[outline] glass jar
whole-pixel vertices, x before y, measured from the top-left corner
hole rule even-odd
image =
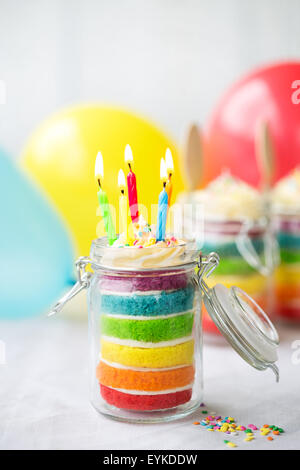
[[[275,216],[275,221],[277,232],[277,238],[280,249],[280,264],[275,271],[274,282],[276,309],[276,313],[280,318],[291,321],[300,321],[300,213],[293,214],[281,214]]]
[[[219,256],[214,253],[202,258],[193,240],[182,246],[158,248],[154,246],[140,250],[136,247],[108,248],[106,239],[98,239],[92,243],[90,258],[81,258],[77,261],[78,281],[71,291],[55,306],[51,314],[58,312],[66,302],[84,288],[88,288],[89,330],[90,342],[90,387],[92,404],[97,411],[114,419],[131,422],[157,422],[173,420],[192,413],[201,404],[203,387],[201,303],[203,297],[207,310],[230,343],[248,363],[261,370],[271,367],[278,376],[276,364],[278,337],[275,329],[267,317],[254,301],[238,288],[231,290],[220,284],[212,288],[208,287],[205,280],[219,264]],[[94,272],[85,271],[89,264]]]

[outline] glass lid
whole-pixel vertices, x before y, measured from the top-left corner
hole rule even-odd
[[[263,370],[271,368],[276,376],[276,380],[279,381],[279,371],[276,362],[278,358],[277,353],[279,341],[278,335],[276,330],[269,318],[259,305],[245,292],[236,286],[228,288],[221,284],[216,284],[211,290],[204,281],[204,274],[209,275],[212,271],[212,264],[207,263],[207,267],[200,269],[198,274],[201,289],[203,293],[203,300],[208,313],[222,334],[243,359],[256,369]],[[213,255],[212,261],[217,267],[218,259],[215,254],[211,254],[208,259]]]

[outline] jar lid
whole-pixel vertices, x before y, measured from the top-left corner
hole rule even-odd
[[[271,368],[276,376],[276,380],[279,381],[279,371],[276,362],[278,358],[277,353],[279,341],[278,334],[274,326],[268,316],[262,309],[246,292],[235,286],[228,288],[221,284],[216,284],[213,288],[209,289],[201,275],[200,280],[200,285],[203,291],[204,303],[208,313],[222,334],[241,357],[253,367],[260,370]]]

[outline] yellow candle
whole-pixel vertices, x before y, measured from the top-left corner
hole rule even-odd
[[[167,148],[165,156],[166,168],[167,168],[168,180],[166,186],[166,191],[168,195],[168,206],[170,206],[171,199],[172,195],[173,186],[172,181],[172,176],[174,171],[174,167],[173,160],[171,152],[169,148]]]
[[[118,175],[118,185],[120,189],[121,193],[119,200],[119,208],[120,212],[119,221],[120,221],[119,232],[124,235],[125,243],[125,244],[129,244],[128,225],[128,199],[126,195],[125,194],[125,189],[126,185],[125,181],[125,177],[124,173],[122,169],[120,169]]]

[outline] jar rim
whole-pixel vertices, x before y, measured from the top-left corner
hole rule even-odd
[[[140,271],[145,273],[150,272],[157,271],[161,272],[182,269],[187,270],[195,267],[200,251],[197,247],[196,240],[192,239],[182,239],[183,243],[174,246],[158,247],[154,246],[139,248],[135,246],[121,247],[113,247],[108,245],[107,237],[102,237],[92,241],[90,256],[92,264],[97,269],[103,269],[115,272],[117,271],[132,272]]]

